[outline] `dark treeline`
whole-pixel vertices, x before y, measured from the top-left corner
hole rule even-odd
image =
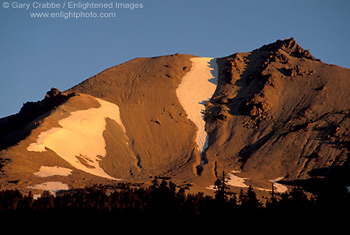
[[[55,196],[46,191],[38,198],[34,200],[31,193],[23,195],[18,191],[0,191],[0,213],[3,217],[20,216],[32,218],[36,216],[51,218],[55,216],[65,217],[70,216],[87,216],[96,215],[117,218],[171,218],[191,219],[196,218],[200,219],[211,218],[239,219],[266,218],[282,218],[289,215],[296,215],[300,218],[346,212],[350,211],[350,196],[346,190],[325,190],[318,195],[308,196],[301,188],[295,188],[289,192],[281,194],[272,193],[270,197],[259,200],[252,187],[237,194],[230,193],[225,184],[219,179],[215,184],[217,188],[214,197],[207,196],[202,193],[192,194],[185,193],[184,188],[179,188],[171,181],[155,179],[150,187],[136,187],[121,183],[117,188],[112,190],[97,186],[83,189],[78,189],[59,194]]]

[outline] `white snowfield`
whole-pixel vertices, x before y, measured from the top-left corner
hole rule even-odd
[[[228,185],[234,186],[237,187],[249,187],[245,182],[246,179],[250,179],[248,178],[244,178],[234,175],[236,173],[240,173],[240,171],[232,171],[232,173],[229,173],[228,176],[229,177],[228,181]],[[284,185],[277,182],[285,177],[280,177],[273,180],[269,180],[269,182],[273,183],[273,187],[275,188],[275,192],[282,193],[286,192],[289,189]],[[273,191],[270,189],[260,188],[256,188],[256,189],[264,191]]]
[[[249,179],[247,178],[244,178],[234,175],[234,173],[240,173],[240,171],[232,171],[232,173],[228,173],[228,183],[227,181],[228,185],[229,185],[237,187],[249,187],[245,182],[246,179]]]
[[[280,193],[284,193],[284,192],[288,191],[288,187],[282,184],[278,183],[276,183],[284,178],[285,177],[280,177],[273,180],[270,180],[270,182],[272,182],[275,189],[276,187],[276,190],[275,191]]]
[[[234,175],[241,172],[239,171],[234,171],[233,169],[232,173],[228,173],[228,177],[227,184],[231,186],[244,188],[249,187],[245,182],[246,179],[250,179],[248,178],[243,178],[236,175]],[[273,186],[275,190],[275,192],[282,193],[283,193],[289,190],[288,189],[287,186],[283,185],[284,184],[276,183],[280,180],[284,178],[285,177],[280,177],[273,180],[269,180],[269,182],[273,183]],[[206,187],[207,189],[216,190],[216,187],[213,185]],[[256,188],[256,189],[264,191],[273,191],[270,189],[260,188]]]
[[[180,103],[186,112],[190,120],[197,126],[198,130],[197,129],[196,143],[197,143],[199,152],[202,153],[207,148],[208,142],[208,136],[205,130],[205,123],[204,116],[203,112],[205,111],[205,102],[210,100],[216,90],[218,73],[216,59],[212,58],[204,57],[195,57],[190,59],[192,63],[192,67],[190,71],[182,78],[182,81],[176,91]]]
[[[40,133],[35,143],[31,143],[27,148],[28,151],[43,152],[48,148],[55,152],[59,156],[68,162],[74,167],[78,169],[97,176],[117,180],[106,173],[99,165],[99,161],[106,156],[106,143],[103,134],[106,127],[106,118],[110,118],[117,122],[125,133],[125,128],[120,117],[119,107],[112,103],[99,99],[96,100],[100,103],[100,108],[93,108],[71,112],[70,116],[59,121],[60,127],[56,127],[52,128],[47,131]],[[38,175],[43,175],[48,174],[39,172]],[[48,171],[44,167],[43,171]]]
[[[67,168],[55,166],[54,167],[46,166],[41,166],[38,172],[36,172],[33,174],[39,177],[46,177],[58,175],[61,176],[67,176],[71,174],[72,170]]]
[[[68,190],[69,188],[69,186],[68,185],[58,181],[50,181],[48,182],[44,182],[46,183],[38,184],[33,186],[29,186],[26,188],[34,189],[45,190],[49,191],[53,194],[61,190]],[[40,194],[35,196],[36,198],[40,197]]]
[[[236,187],[240,187],[244,188],[249,187],[245,182],[246,179],[249,179],[247,178],[243,178],[235,175],[235,173],[240,173],[240,171],[234,171],[233,169],[232,173],[228,173],[227,176],[227,185]],[[211,185],[211,186],[206,187],[207,189],[216,190],[216,186],[215,185]]]

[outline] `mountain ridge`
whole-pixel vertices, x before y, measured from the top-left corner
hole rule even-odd
[[[327,65],[311,56],[308,52],[300,48],[292,38],[287,40],[268,45],[253,51],[249,54],[245,53],[238,53],[222,59],[230,62],[222,73],[221,77],[230,78],[223,83],[219,83],[218,94],[226,93],[222,98],[215,94],[212,100],[213,105],[211,109],[215,120],[234,116],[235,122],[229,124],[230,133],[238,132],[242,135],[246,135],[250,130],[252,134],[244,137],[245,142],[236,149],[230,148],[230,154],[236,155],[235,159],[229,163],[236,161],[237,170],[249,171],[253,168],[261,168],[261,155],[265,155],[265,168],[271,168],[258,175],[270,176],[270,180],[282,176],[270,174],[279,170],[285,165],[280,162],[277,167],[279,160],[276,156],[273,162],[274,168],[269,167],[267,162],[271,161],[271,155],[281,155],[277,152],[287,148],[280,146],[275,148],[276,153],[271,153],[272,146],[266,146],[269,141],[273,143],[291,133],[296,132],[312,121],[304,115],[313,115],[312,120],[325,113],[328,106],[320,107],[320,103],[327,101],[330,108],[336,104],[347,105],[337,98],[342,95],[347,101],[348,91],[347,87],[349,70],[337,66]],[[339,84],[333,83],[327,91],[326,80],[332,79],[329,75],[329,71],[322,74],[315,71],[322,71],[325,67],[342,75],[342,79],[337,79]],[[242,71],[244,61],[252,60],[254,64]],[[301,160],[298,156],[294,156],[296,162],[291,165],[306,164],[305,160]],[[221,132],[212,138],[223,142],[228,140],[221,140],[225,134]],[[341,94],[335,95],[338,84],[342,87]],[[235,143],[231,142],[231,146],[239,145],[239,137]],[[332,102],[327,95],[330,91],[332,95]],[[293,121],[296,125],[292,127],[287,124]],[[283,161],[289,161],[293,157],[283,158]],[[289,54],[285,53],[284,48],[290,49]],[[294,168],[294,174],[301,171]],[[288,177],[289,173],[281,173]],[[315,142],[308,137],[309,142]],[[228,74],[227,67],[231,68]],[[216,153],[221,152],[215,148]],[[289,149],[289,155],[293,151]],[[303,159],[305,153],[301,153]],[[221,69],[226,67],[222,64]],[[306,145],[301,143],[295,145]],[[249,177],[253,175],[250,171]],[[275,49],[271,51],[265,49]],[[289,171],[285,168],[284,172]],[[348,107],[342,109],[347,110]]]

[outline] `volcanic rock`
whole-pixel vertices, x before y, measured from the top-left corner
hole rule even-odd
[[[89,186],[93,184],[111,184],[122,181],[128,182],[149,183],[154,176],[170,177],[178,185],[192,185],[191,190],[212,193],[212,185],[223,170],[232,176],[229,182],[233,189],[249,185],[261,190],[270,190],[272,181],[280,191],[296,184],[310,190],[318,185],[314,183],[333,179],[349,186],[350,122],[350,70],[339,66],[326,64],[317,59],[291,39],[280,40],[247,53],[237,53],[221,58],[211,59],[179,54],[149,58],[138,58],[105,70],[64,92],[52,87],[43,100],[24,104],[19,113],[0,120],[0,159],[1,173],[0,184],[2,189],[43,190],[44,185],[50,185],[52,192],[63,189]],[[213,83],[216,87],[214,94],[199,101],[186,97],[186,108],[182,105],[186,91],[176,92],[179,87],[195,94],[209,87],[213,91]],[[187,80],[191,86],[182,84],[183,80],[202,73],[197,83]],[[192,105],[197,107],[194,119]],[[204,71],[198,70],[196,62]]]

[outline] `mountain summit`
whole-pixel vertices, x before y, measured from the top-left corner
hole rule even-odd
[[[349,165],[348,157],[350,149],[350,70],[321,62],[297,44],[294,39],[290,38],[267,45],[248,53],[238,53],[222,58],[207,58],[179,54],[149,58],[138,58],[108,69],[63,92],[53,88],[42,101],[26,103],[18,114],[0,119],[1,176],[0,183],[2,189],[19,189],[23,191],[62,190],[98,184],[112,184],[116,182],[150,182],[155,175],[169,177],[179,185],[191,185],[190,190],[212,192],[212,184],[223,170],[231,177],[228,183],[232,188],[252,186],[260,190],[269,191],[272,183],[276,190],[282,192],[288,190],[289,185],[299,185],[311,190],[315,183],[327,180],[338,180],[347,185],[346,176]]]

